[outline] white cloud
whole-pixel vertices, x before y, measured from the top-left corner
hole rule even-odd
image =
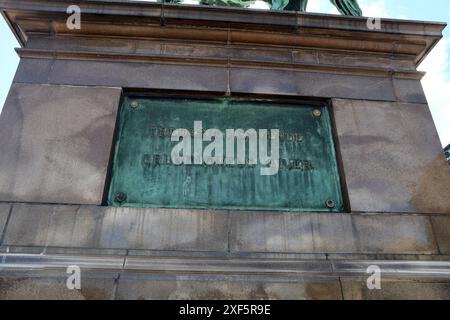
[[[385,18],[390,16],[386,8],[385,1],[383,0],[360,0],[359,2],[364,15],[364,16],[369,17],[385,17]]]
[[[440,136],[443,147],[450,143],[450,77],[449,73],[450,67],[448,60],[450,59],[450,39],[443,39],[434,49],[421,65],[420,69],[427,72],[426,76],[423,78],[422,82],[438,132]]]

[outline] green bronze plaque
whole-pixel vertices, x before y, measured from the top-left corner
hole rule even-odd
[[[342,212],[344,208],[328,108],[321,104],[308,104],[300,105],[220,99],[206,100],[167,98],[135,98],[130,96],[125,98],[120,112],[120,126],[116,145],[109,196],[109,205],[128,207],[203,208],[213,209]]]

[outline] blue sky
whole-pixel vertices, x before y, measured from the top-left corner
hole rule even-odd
[[[450,144],[450,30],[449,26],[445,32],[445,37],[430,55],[418,69],[428,72],[422,81],[443,146]],[[359,0],[365,16],[433,21],[450,22],[450,1],[446,0],[421,1],[417,0]],[[14,50],[18,45],[4,20],[0,17],[0,108],[2,108],[19,60]],[[309,0],[308,12],[337,13],[328,0]],[[185,0],[192,3],[197,0]],[[261,7],[261,3],[256,6]]]

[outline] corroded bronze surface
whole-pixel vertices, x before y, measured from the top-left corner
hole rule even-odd
[[[328,111],[324,105],[285,105],[222,100],[126,99],[121,112],[120,132],[117,146],[109,200],[112,205],[139,207],[166,207],[314,211],[343,211],[343,204]],[[174,160],[174,151],[179,142],[172,140],[177,130],[189,130],[182,143],[188,139],[188,147],[180,151],[183,156],[190,152],[187,160],[180,164]],[[240,140],[233,136],[233,145],[228,144],[229,131],[235,132],[240,129],[249,135]],[[209,129],[219,130],[220,137],[206,139]],[[214,156],[213,163],[207,163],[207,152],[211,145],[210,154]],[[264,162],[261,150],[265,150],[271,161]],[[279,148],[275,149],[274,129],[278,130],[276,141]],[[239,149],[243,145],[244,151],[239,159]],[[268,136],[262,137],[266,129]],[[230,148],[234,149],[229,157]],[[196,125],[201,125],[198,131]],[[275,152],[280,156],[275,158]]]

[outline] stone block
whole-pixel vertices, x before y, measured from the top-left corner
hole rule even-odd
[[[435,236],[438,243],[439,249],[441,254],[450,254],[450,217],[444,217],[433,216],[431,219]]]
[[[53,64],[53,60],[49,59],[39,59],[29,58],[27,59],[21,59],[18,66],[14,79],[14,83],[35,83],[44,84],[48,83],[48,78]]]
[[[355,281],[342,280],[343,295],[345,300],[450,300],[450,283],[445,281],[441,282],[431,282],[421,281],[421,282],[394,280],[381,281],[381,290],[368,290],[365,280]]]
[[[406,79],[393,79],[393,83],[398,102],[416,103],[423,104],[427,104],[427,100],[420,80]]]
[[[438,253],[429,218],[409,215],[371,215],[365,216],[345,214],[281,213],[245,212],[233,213],[230,234],[230,252],[267,252],[290,253],[350,253],[373,254],[427,254]]]
[[[67,246],[82,246],[84,242],[73,240],[89,237],[93,229],[88,227],[94,220],[92,219],[82,221],[81,218],[90,218],[77,216],[78,206],[63,206],[35,205],[15,204],[11,213],[10,222],[6,231],[4,241],[4,245],[25,246],[41,246],[54,245],[62,247]],[[75,230],[77,217],[79,221],[77,222],[85,225],[78,230]]]
[[[330,66],[335,65],[351,67],[362,67],[390,70],[399,70],[415,71],[416,67],[412,59],[401,59],[392,57],[392,56],[368,54],[358,54],[346,52],[330,52],[324,51],[319,53],[318,58],[321,64]]]
[[[26,70],[32,69],[38,62],[41,63],[38,59],[30,59],[26,58],[21,60],[18,71],[15,78],[15,82],[21,82],[42,83],[43,78],[48,79],[45,83],[66,85],[120,87],[137,88],[177,90],[188,90],[222,92],[226,92],[227,88],[227,72],[225,67],[207,66],[163,64],[151,62],[143,63],[96,61],[58,60],[52,60],[52,69],[47,72],[47,76],[31,77]]]
[[[324,254],[329,253],[392,254],[434,254],[438,252],[429,218],[413,215],[362,215],[314,213],[244,212],[235,212],[175,209],[150,209],[79,206],[14,204],[4,239],[3,245],[66,248],[149,250],[213,252],[236,255],[266,253],[282,255],[308,253]]]
[[[7,204],[0,203],[0,241],[2,238],[4,233],[3,233],[6,226],[6,225],[10,211],[10,206],[11,205]],[[1,246],[1,242],[0,244]]]
[[[355,212],[393,212],[432,213],[450,213],[450,169],[445,160],[442,149],[428,106],[424,104],[408,104],[334,99],[333,105],[336,127],[342,159],[351,210]]]
[[[302,71],[241,68],[230,68],[230,86],[231,92],[238,93],[266,94],[279,95],[290,95],[311,97],[330,98],[366,99],[371,100],[394,101],[396,100],[390,78],[381,77],[348,75],[332,73],[308,72]]]
[[[354,252],[356,249],[355,239],[353,233],[354,232],[350,215],[333,213],[334,214],[319,213],[315,214],[303,213],[246,212],[235,212],[232,217],[230,235],[230,248],[232,252],[272,252],[295,253],[319,253]]]
[[[353,217],[354,234],[358,245],[358,251],[362,253],[399,254],[430,254],[438,252],[429,218],[425,216],[401,215],[371,215],[369,216],[355,215]]]
[[[230,57],[233,59],[252,61],[275,62],[283,62],[290,63],[292,60],[292,53],[288,50],[282,49],[276,50],[272,50],[260,48],[245,48],[247,49],[237,47],[230,50]]]
[[[291,300],[334,300],[341,299],[341,291],[338,279],[331,279],[327,281],[313,281],[283,282],[282,281],[266,282],[262,279],[253,281],[237,280],[231,277],[224,277],[220,280],[204,281],[193,278],[189,281],[182,280],[178,280],[174,277],[163,279],[146,279],[123,275],[119,281],[117,292],[117,299],[144,300],[216,300]],[[185,279],[189,277],[182,277]]]
[[[116,248],[161,250],[227,251],[227,244],[228,217],[225,212],[217,211],[210,211],[175,209],[144,209],[122,208],[109,208],[105,210],[100,232],[101,236],[99,242],[101,247]]]
[[[0,276],[0,299],[3,300],[110,300],[114,299],[114,289],[115,283],[114,279],[103,275],[91,277],[83,272],[81,280],[81,290],[69,290],[66,285],[67,276],[51,276],[47,275],[31,276],[24,275],[19,277],[10,277]]]
[[[150,209],[113,208],[89,206],[56,206],[16,204],[13,209],[4,241],[5,245],[28,246],[72,247],[81,248],[173,250],[220,251],[227,251],[227,232],[228,220],[227,215],[222,212],[190,210]]]
[[[18,84],[14,84],[11,90],[0,118],[0,200],[1,201],[54,203],[71,204],[101,204],[103,195],[121,94],[121,88],[103,88]]]

